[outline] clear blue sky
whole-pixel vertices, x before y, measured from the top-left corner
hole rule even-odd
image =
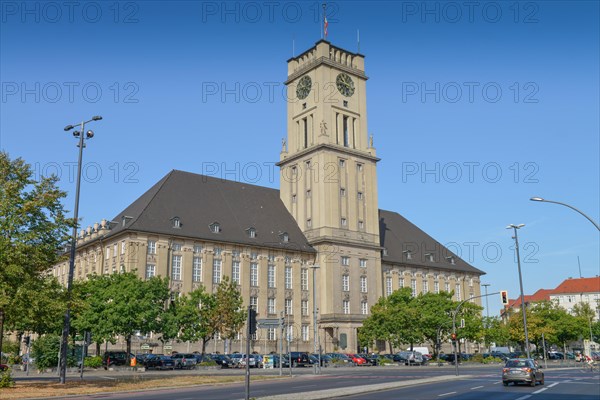
[[[328,2],[329,40],[336,45],[356,52],[357,29],[360,33],[360,50],[366,57],[369,132],[374,134],[379,162],[379,208],[397,211],[486,273],[482,280],[492,284],[489,291],[508,290],[511,298],[518,294],[517,268],[508,224],[526,223],[520,234],[525,292],[531,293],[540,288],[553,288],[566,278],[579,276],[578,255],[584,277],[599,275],[599,234],[589,221],[566,207],[528,201],[534,195],[568,203],[599,220],[599,47],[599,7],[597,1],[480,2],[471,8],[460,2]],[[99,114],[105,119],[88,127],[97,133],[86,149],[80,212],[84,226],[115,215],[173,168],[222,176],[271,187],[279,186],[277,166],[281,140],[286,134],[286,103],[282,93],[288,58],[305,50],[320,39],[319,2],[308,2],[80,2],[71,9],[68,2],[1,2],[0,13],[0,108],[0,148],[35,165],[37,173],[59,173],[61,187],[70,193],[65,206],[73,208],[76,142],[62,127]],[[499,298],[491,298],[491,314],[498,314]]]

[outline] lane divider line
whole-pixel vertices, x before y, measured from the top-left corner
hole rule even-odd
[[[533,396],[531,395],[525,395],[527,396],[523,396],[516,399],[514,400],[524,400],[529,398]]]
[[[453,394],[454,394],[458,393],[455,391],[454,392],[450,392],[442,394],[439,394],[438,397],[441,397]]]
[[[476,386],[478,387],[474,387],[469,390],[474,390],[479,389],[485,387],[483,386]]]
[[[543,388],[536,391],[532,392],[532,394],[538,394],[543,392],[547,390],[549,388],[545,387],[547,388]]]

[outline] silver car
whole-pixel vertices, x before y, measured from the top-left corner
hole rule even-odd
[[[506,363],[504,369],[503,367],[502,380],[505,387],[512,381],[515,385],[518,383],[526,383],[533,387],[535,387],[537,381],[542,385],[544,384],[544,374],[541,370],[541,366],[537,364],[535,360],[531,359],[509,359]]]
[[[178,353],[171,356],[171,357],[175,363],[175,368],[186,369],[192,369],[196,367],[197,363],[197,359],[195,354]]]

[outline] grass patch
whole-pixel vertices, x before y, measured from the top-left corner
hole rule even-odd
[[[61,397],[71,395],[83,395],[107,392],[114,392],[190,386],[208,384],[221,384],[241,382],[245,381],[245,376],[190,376],[168,377],[140,377],[118,380],[79,381],[77,377],[68,377],[65,385],[55,382],[34,383],[28,382],[17,382],[15,386],[11,388],[0,389],[0,399],[5,400],[50,397]],[[282,378],[278,376],[253,376],[251,381]]]

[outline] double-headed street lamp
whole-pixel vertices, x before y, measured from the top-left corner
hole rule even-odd
[[[67,125],[63,131],[69,131],[79,125],[81,130],[73,132],[73,136],[78,139],[79,154],[78,157],[78,170],[76,184],[76,189],[74,213],[74,220],[73,231],[71,241],[69,265],[67,285],[67,308],[65,312],[61,342],[60,363],[60,383],[64,384],[66,379],[67,358],[68,350],[68,340],[70,328],[70,307],[72,287],[75,263],[79,203],[83,148],[85,147],[84,139],[91,139],[94,135],[93,131],[89,130],[85,133],[85,124],[95,121],[101,120],[102,116],[94,116],[90,120],[74,125]]]
[[[318,356],[318,361],[314,368],[314,373],[318,375],[321,371],[321,357],[320,350],[318,344],[318,337],[317,316],[318,314],[316,292],[316,271],[319,267],[318,263],[311,266],[312,270],[312,275],[313,307],[313,339],[314,351]]]
[[[520,259],[519,249],[518,238],[517,230],[525,226],[525,224],[513,225],[515,224],[511,224],[506,227],[506,229],[514,229],[514,235],[516,252],[518,267],[520,290],[521,307],[523,319],[525,340],[525,344],[527,356],[527,358],[530,358],[529,339],[528,334],[526,314],[524,296]]]
[[[600,231],[600,227],[598,223],[596,222],[590,217],[584,213],[580,210],[568,204],[556,201],[555,201],[544,199],[540,197],[534,197],[530,198],[531,201],[552,203],[562,205],[570,208],[577,212],[583,216],[587,219]]]

